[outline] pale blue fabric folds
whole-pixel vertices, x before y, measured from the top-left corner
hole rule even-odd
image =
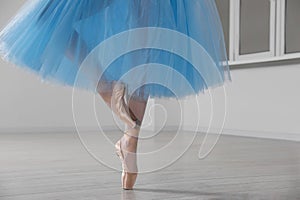
[[[214,0],[31,0],[26,4],[0,33],[0,53],[3,58],[19,66],[30,69],[40,75],[42,79],[55,82],[96,92],[103,90],[110,89],[110,82],[118,80],[124,82],[132,95],[140,98],[157,97],[175,97],[179,98],[201,92],[209,88],[223,85],[225,81],[231,81],[222,28]]]

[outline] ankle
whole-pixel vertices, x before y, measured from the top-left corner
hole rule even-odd
[[[138,143],[137,139],[133,138],[134,137],[129,136],[126,134],[125,133],[121,139],[122,140],[121,144],[123,151],[132,152],[132,153],[136,153],[137,149],[137,145]]]
[[[132,146],[137,144],[138,140],[137,138],[130,136],[126,134],[124,134],[122,138],[123,142],[125,142],[126,146]]]
[[[131,137],[137,140],[139,136],[140,128],[141,127],[137,124],[133,127],[131,127],[126,124],[125,126],[124,135],[128,135],[126,136]]]

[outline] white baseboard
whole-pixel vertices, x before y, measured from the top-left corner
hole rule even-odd
[[[0,134],[7,133],[76,133],[77,130],[75,126],[71,126],[67,127],[10,127],[0,128]],[[98,127],[80,127],[79,131],[90,132],[98,132],[102,130]],[[107,125],[101,127],[103,131],[116,131],[120,129],[115,125]],[[144,128],[144,130],[146,130],[153,131],[153,127],[151,126]]]
[[[300,141],[300,133],[287,133],[267,131],[255,130],[248,130],[228,129],[224,128],[221,134],[228,135],[237,136],[252,137],[259,138],[274,139],[294,141]],[[0,128],[0,134],[7,133],[64,133],[76,133],[76,127],[23,127],[25,128],[17,127],[8,127],[6,128]],[[80,129],[81,131],[90,132],[94,132],[101,131],[96,127],[85,127]],[[117,126],[102,126],[103,131],[113,131],[118,130]],[[179,128],[176,126],[168,126],[163,129],[165,131],[175,131]],[[188,132],[197,130],[192,126],[183,126],[183,130]],[[201,134],[207,131],[207,127],[198,127],[197,132],[201,132]],[[210,134],[216,133],[220,129],[212,128],[210,130]],[[152,129],[148,131],[153,131]]]
[[[251,137],[259,138],[272,139],[286,140],[293,141],[300,141],[300,133],[277,132],[270,131],[256,130],[246,130],[232,129],[228,129],[224,128],[221,134],[228,135],[236,136]],[[191,126],[185,126],[184,129],[186,131],[195,131],[196,129],[195,127]],[[210,128],[210,133],[214,134],[215,133],[220,132],[220,128]],[[202,133],[207,131],[207,127],[198,127],[197,131],[202,132]]]
[[[7,127],[5,128],[0,128],[0,134],[3,133],[57,133],[74,133],[76,132],[76,128],[74,127]],[[91,132],[95,132],[100,130],[99,128],[95,127],[83,127],[85,128],[80,128],[81,131]],[[102,129],[108,131],[117,130],[117,127],[115,126],[102,126]]]

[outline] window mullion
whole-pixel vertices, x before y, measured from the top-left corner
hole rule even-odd
[[[235,0],[230,0],[230,7],[229,11],[230,15],[229,24],[230,28],[229,26],[229,61],[235,61],[235,36],[234,38],[235,32],[235,17],[236,19],[235,10]]]
[[[283,56],[284,54],[285,48],[285,0],[277,0],[276,13],[276,56]]]
[[[239,52],[239,48],[240,34],[239,30],[240,24],[239,26],[240,20],[240,0],[231,0],[231,7],[232,11],[231,18],[230,22],[232,23],[231,30],[231,40],[230,44],[232,45],[231,47],[232,57],[234,61],[236,61],[238,60]]]
[[[276,1],[278,0],[270,0],[270,34],[269,38],[270,42],[270,52],[272,57],[275,56],[276,49],[275,48],[276,44],[275,46],[276,38]]]

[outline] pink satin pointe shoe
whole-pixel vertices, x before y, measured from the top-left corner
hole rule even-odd
[[[126,146],[128,142],[123,137],[115,143],[116,153],[119,157],[121,161],[122,165],[122,174],[121,178],[122,184],[122,188],[126,190],[132,190],[137,178],[138,172],[137,162],[136,151],[132,152],[129,151],[123,148]],[[138,134],[140,129],[139,126],[134,127],[136,128],[131,128],[127,126],[125,131],[123,132],[127,135],[137,140],[138,140]]]
[[[124,83],[119,82],[115,82],[112,93],[111,103],[111,107],[114,112],[119,116],[119,118],[132,128],[133,128],[137,125],[135,121],[131,118],[128,110],[128,106],[126,106],[124,98],[125,90],[126,89]]]

